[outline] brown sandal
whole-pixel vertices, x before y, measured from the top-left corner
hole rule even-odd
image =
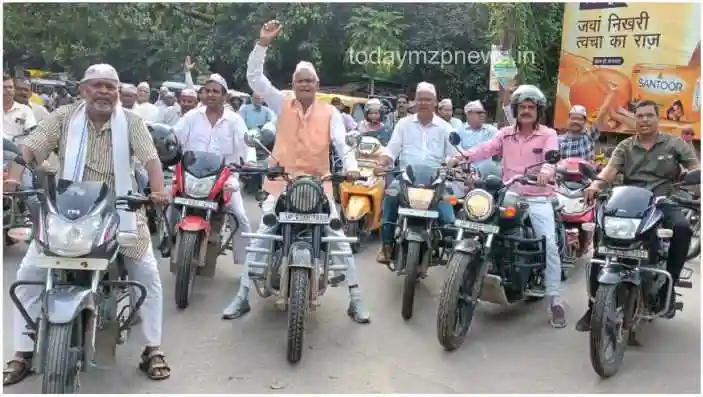
[[[20,382],[33,373],[31,362],[31,358],[15,357],[7,362],[3,370],[3,386],[8,386],[16,384]]]
[[[145,350],[142,354],[139,369],[146,374],[149,379],[154,380],[164,380],[170,378],[171,370],[166,362],[164,353],[157,349],[148,352]],[[165,371],[165,374],[157,375],[157,371]]]

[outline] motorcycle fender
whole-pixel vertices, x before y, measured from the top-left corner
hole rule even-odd
[[[468,254],[473,255],[480,251],[482,247],[478,241],[472,240],[462,240],[454,246],[454,250],[459,252]]]
[[[347,220],[354,221],[361,219],[365,215],[369,213],[371,209],[371,202],[369,197],[358,195],[351,195],[348,201],[347,205],[345,209],[345,216]]]
[[[45,294],[45,303],[47,320],[49,324],[67,324],[71,322],[85,309],[95,310],[95,301],[91,290],[72,286],[67,288],[56,288],[49,293]]]
[[[430,238],[429,234],[426,230],[406,229],[403,233],[403,240],[410,241],[425,243],[425,242],[429,242]]]
[[[178,228],[184,231],[205,231],[209,234],[211,226],[206,220],[198,216],[187,216],[178,221]]]
[[[599,274],[598,281],[601,284],[613,285],[621,283],[627,283],[639,286],[641,282],[641,278],[639,270],[630,268],[620,265],[611,265],[604,267]]]
[[[295,268],[305,268],[312,269],[313,264],[312,251],[307,244],[292,244],[290,254],[290,259],[288,267]]]

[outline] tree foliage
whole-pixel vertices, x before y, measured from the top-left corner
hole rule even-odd
[[[323,84],[340,85],[359,79],[364,74],[398,82],[410,88],[419,81],[435,82],[441,96],[456,100],[480,99],[491,103],[493,97],[488,90],[488,64],[484,55],[477,60],[459,59],[457,53],[489,54],[491,44],[497,43],[506,27],[512,29],[515,37],[514,51],[532,51],[535,55],[535,64],[520,63],[519,67],[522,80],[541,86],[550,97],[556,88],[563,10],[563,3],[512,3],[396,3],[392,4],[306,3],[13,3],[4,5],[4,55],[6,66],[22,65],[71,72],[78,77],[90,63],[105,62],[115,65],[124,81],[171,79],[182,70],[183,57],[190,54],[196,61],[197,73],[219,72],[239,88],[245,89],[246,60],[263,22],[276,18],[285,26],[270,52],[266,71],[277,85],[284,86],[290,83],[290,74],[299,60],[309,60],[317,65]],[[378,48],[407,55],[408,51],[425,52],[422,62],[385,62],[363,65],[351,64],[347,54],[347,48],[369,51]],[[451,53],[452,62],[439,62],[441,53]]]

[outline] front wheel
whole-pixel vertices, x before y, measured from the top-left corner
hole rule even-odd
[[[76,394],[79,390],[79,374],[82,363],[82,337],[81,333],[82,327],[78,325],[82,317],[79,315],[73,322],[66,324],[48,324],[45,360],[42,382],[42,394]]]
[[[302,355],[305,323],[305,318],[309,300],[311,287],[310,270],[303,268],[290,268],[290,280],[288,312],[287,351],[287,360],[291,363],[296,363],[300,361]]]
[[[449,261],[449,275],[441,290],[437,321],[437,334],[439,342],[446,350],[451,351],[458,349],[464,341],[470,329],[475,311],[479,301],[480,292],[483,282],[483,271],[487,268],[485,264],[481,263],[475,266],[474,256],[466,253],[454,252]]]
[[[199,232],[181,232],[180,238],[178,243],[177,256],[175,259],[177,262],[175,290],[175,296],[176,306],[180,309],[185,309],[189,304],[189,299],[192,292],[197,270],[197,265],[193,262],[193,258],[199,253]]]
[[[402,294],[402,302],[401,315],[403,319],[408,320],[412,317],[413,312],[415,289],[417,283],[419,272],[418,274],[421,261],[421,244],[418,242],[409,242],[407,246],[407,251],[404,256],[405,260],[404,269],[406,272]]]
[[[360,221],[346,221],[344,225],[344,232],[347,237],[356,237],[360,240]],[[360,249],[360,241],[358,241],[350,244],[352,253],[358,253]]]
[[[625,304],[627,297],[627,286],[620,284],[612,285],[600,284],[597,290],[594,304],[592,310],[590,338],[590,358],[594,370],[601,378],[607,378],[617,373],[624,357],[628,336],[628,332],[623,328]]]

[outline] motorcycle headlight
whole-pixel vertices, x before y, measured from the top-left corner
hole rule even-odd
[[[423,210],[427,210],[431,203],[434,196],[435,191],[432,189],[424,189],[418,188],[408,187],[407,191],[408,199],[411,208],[416,209]]]
[[[635,238],[637,230],[641,222],[641,219],[622,218],[610,217],[605,216],[604,219],[604,232],[607,237],[626,240]]]
[[[102,222],[102,218],[99,214],[77,221],[73,222],[65,220],[54,214],[49,214],[46,219],[47,223],[46,233],[49,247],[52,251],[60,255],[70,257],[76,257],[88,254],[91,251],[95,237],[99,233]]]
[[[197,178],[185,172],[185,193],[189,196],[196,198],[203,198],[207,197],[210,193],[217,179],[218,175],[214,175],[209,177],[203,178]]]
[[[474,189],[467,194],[464,200],[464,207],[468,217],[471,220],[480,222],[489,218],[492,214],[495,208],[492,195],[486,191],[481,189]]]

